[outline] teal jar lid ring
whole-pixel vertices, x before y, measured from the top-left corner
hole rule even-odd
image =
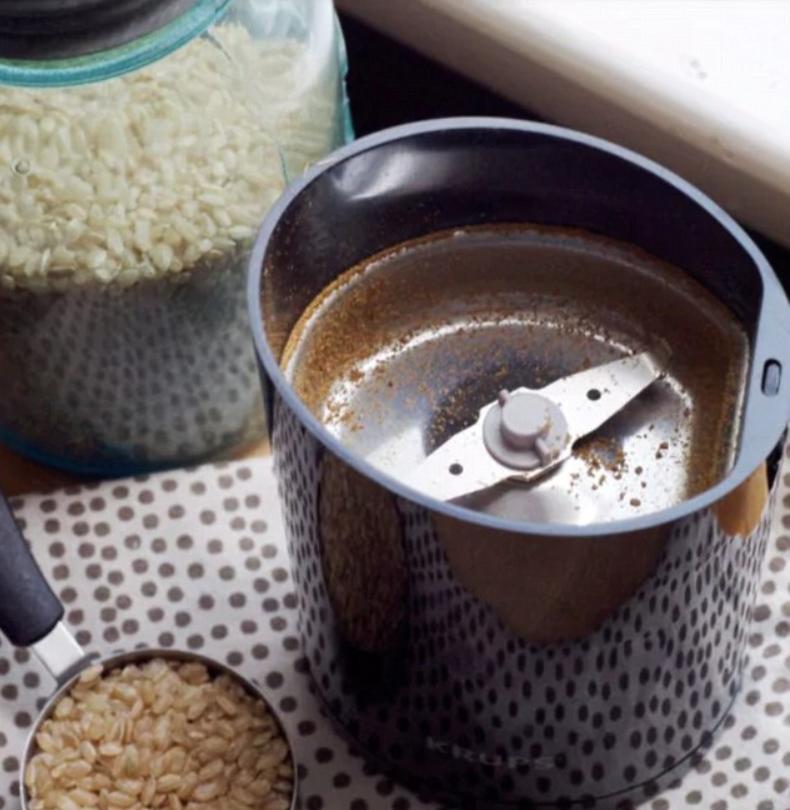
[[[0,31],[6,25],[17,32],[18,42],[38,36],[39,47],[46,51],[47,30],[61,27],[57,50],[49,50],[44,58],[4,58],[0,47],[0,84],[30,87],[61,87],[106,80],[139,69],[168,55],[204,32],[226,12],[233,0],[173,0],[169,3],[156,2],[157,13],[145,18],[137,17],[151,5],[147,0],[129,0],[113,6],[113,14],[95,18],[104,22],[106,27],[90,30],[90,18],[80,28],[67,11],[74,11],[79,2],[66,3],[70,10],[57,12],[51,0],[37,0],[42,6],[40,19],[13,13],[15,3],[0,13]],[[92,52],[74,56],[60,56],[71,48],[90,47]],[[97,43],[103,38],[112,45],[102,48]],[[94,0],[90,5],[101,7],[106,0]],[[131,41],[117,42],[129,36],[138,33]],[[3,40],[7,50],[10,39],[4,36]],[[129,16],[124,19],[122,6]]]

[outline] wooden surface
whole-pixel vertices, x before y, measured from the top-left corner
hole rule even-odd
[[[33,462],[14,453],[0,444],[0,489],[8,496],[37,492],[45,492],[65,486],[90,480]],[[269,451],[268,442],[262,441],[253,445],[244,447],[234,453],[218,456],[216,460],[253,458],[266,456]]]

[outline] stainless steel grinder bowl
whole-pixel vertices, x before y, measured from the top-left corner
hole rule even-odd
[[[251,262],[249,302],[300,606],[301,635],[317,690],[339,727],[373,760],[419,791],[463,806],[604,805],[630,789],[679,773],[694,751],[711,740],[737,694],[744,664],[745,640],[768,531],[771,503],[790,406],[786,373],[790,359],[790,308],[774,274],[751,240],[730,217],[688,183],[647,159],[597,138],[550,126],[507,119],[445,119],[400,127],[362,139],[324,162],[288,190],[264,222]],[[288,336],[308,305],[344,271],[382,250],[437,231],[494,223],[522,223],[578,229],[629,243],[685,272],[715,295],[740,320],[750,342],[736,450],[731,465],[715,484],[681,502],[646,514],[583,525],[503,518],[428,497],[383,472],[338,440],[299,399],[279,365]]]

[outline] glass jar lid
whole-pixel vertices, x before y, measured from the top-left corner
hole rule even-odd
[[[0,7],[0,83],[22,86],[55,87],[103,80],[140,68],[165,56],[201,33],[227,9],[233,0],[6,0]]]

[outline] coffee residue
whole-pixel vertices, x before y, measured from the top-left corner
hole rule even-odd
[[[380,253],[345,272],[310,304],[289,337],[281,362],[294,387],[311,410],[342,442],[394,477],[413,469],[427,453],[476,420],[480,408],[494,400],[501,389],[538,389],[564,376],[648,349],[669,355],[665,375],[594,434],[578,443],[573,457],[544,485],[566,493],[578,512],[585,498],[609,519],[663,508],[709,488],[729,470],[737,449],[743,388],[749,357],[746,333],[730,311],[688,274],[631,246],[579,231],[523,225],[484,226],[430,235]]]

